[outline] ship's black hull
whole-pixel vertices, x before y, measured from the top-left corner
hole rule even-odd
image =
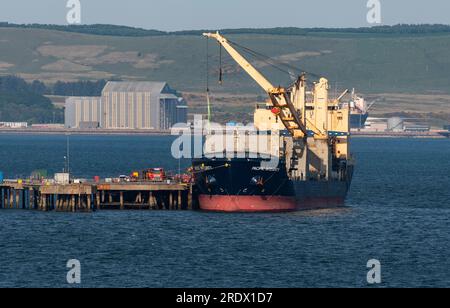
[[[350,166],[345,178],[341,180],[294,180],[289,178],[284,162],[280,162],[276,168],[261,168],[262,159],[203,159],[194,159],[193,164],[196,192],[198,196],[200,208],[204,210],[232,212],[271,212],[290,211],[306,209],[335,207],[343,205],[351,182],[352,170]]]

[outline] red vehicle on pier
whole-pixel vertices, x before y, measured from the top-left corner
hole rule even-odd
[[[166,174],[163,168],[149,168],[139,172],[136,171],[132,173],[130,178],[132,182],[145,181],[158,182],[162,182],[166,180],[167,178]]]
[[[143,171],[144,180],[155,182],[161,182],[165,181],[167,177],[163,168],[150,168]]]

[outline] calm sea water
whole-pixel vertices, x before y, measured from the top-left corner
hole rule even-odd
[[[70,259],[80,259],[82,266],[82,286],[87,287],[366,287],[367,261],[374,258],[381,262],[382,287],[450,287],[450,140],[388,139],[354,139],[353,147],[358,163],[347,207],[342,209],[279,214],[218,214],[195,212],[131,211],[104,211],[88,214],[42,213],[32,211],[0,210],[0,287],[66,287],[66,262]],[[178,162],[169,156],[171,137],[154,137],[72,136],[70,140],[72,169],[79,177],[115,176],[150,166],[159,166],[174,170],[178,169]],[[46,169],[50,174],[63,168],[66,149],[66,136],[18,136],[0,135],[0,169],[8,178],[26,176],[36,169]]]

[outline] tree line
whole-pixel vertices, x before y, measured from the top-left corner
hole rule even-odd
[[[54,84],[48,85],[38,80],[35,80],[31,82],[27,82],[22,78],[15,76],[2,76],[0,79],[0,92],[28,92],[40,95],[74,96],[100,96],[103,89],[107,82],[106,80],[90,81],[82,81],[70,82],[58,81]]]
[[[0,77],[0,121],[9,122],[28,122],[29,124],[42,123],[57,123],[63,121],[63,112],[61,109],[57,109],[47,97],[42,95],[46,88],[41,82],[37,81],[29,83],[19,77],[11,76],[7,76],[3,77]]]
[[[67,82],[59,81],[51,85],[47,85],[42,82],[37,80],[28,82],[21,78],[16,76],[0,76],[0,121],[5,122],[27,122],[31,124],[40,123],[64,123],[64,114],[63,109],[56,108],[50,99],[44,95],[76,96],[100,96],[107,80]]]
[[[450,33],[450,25],[436,24],[399,24],[391,26],[379,26],[355,28],[302,28],[290,27],[268,28],[252,28],[230,29],[222,29],[221,32],[225,34],[258,34],[281,35],[305,35],[319,33],[377,34],[389,34],[393,35],[412,34],[427,34]],[[4,22],[0,22],[0,28],[18,28],[41,29],[61,31],[97,35],[135,37],[159,36],[170,35],[200,35],[206,31],[216,31],[214,30],[199,30],[177,31],[170,32],[124,26],[103,24],[83,25],[63,25],[41,24],[19,24]]]
[[[69,82],[57,81],[53,86],[47,87],[46,94],[50,95],[69,96],[101,96],[102,91],[105,86],[107,82],[106,80],[100,80],[96,81],[85,81]]]
[[[68,32],[87,34],[98,35],[118,36],[137,37],[141,37],[162,35],[166,35],[166,32],[154,30],[148,30],[144,29],[125,26],[120,26],[104,24],[82,25],[64,25],[42,24],[18,24],[6,22],[0,22],[0,27],[5,28],[16,28],[37,29],[54,30]]]

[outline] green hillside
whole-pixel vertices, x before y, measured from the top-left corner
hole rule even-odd
[[[92,80],[117,78],[125,80],[165,80],[181,91],[201,91],[205,89],[206,51],[206,40],[199,35],[185,34],[170,34],[141,37],[125,36],[102,36],[43,29],[0,27],[0,75],[15,74],[30,80],[37,79],[51,84],[57,81]],[[296,67],[328,77],[332,85],[339,88],[354,87],[365,93],[450,93],[450,58],[447,53],[450,48],[450,34],[445,32],[416,34],[410,33],[379,34],[371,33],[328,32],[324,31],[311,35],[285,35],[248,33],[228,35],[231,40]],[[224,85],[214,91],[241,93],[257,93],[259,90],[252,80],[241,71],[225,53],[223,58],[224,76]],[[275,84],[286,84],[291,82],[289,77],[261,62],[254,62]],[[212,84],[216,84],[218,65],[218,48],[216,43],[210,41],[210,76]]]
[[[42,123],[63,122],[63,110],[57,108],[52,104],[51,100],[43,96],[41,84],[37,82],[31,83],[27,83],[22,79],[12,76],[0,77],[0,121],[15,122],[13,121],[27,122],[31,124]]]
[[[253,57],[249,57],[250,61],[276,85],[289,85],[294,75],[305,71],[328,77],[333,95],[342,89],[354,87],[371,101],[378,100],[371,110],[372,115],[386,116],[407,113],[410,118],[424,118],[437,127],[450,121],[450,56],[450,26],[397,26],[353,29],[309,29],[287,28],[265,29],[231,29],[222,31],[232,41],[297,68],[288,69],[292,77]],[[58,95],[92,95],[99,92],[105,80],[144,80],[167,81],[189,99],[190,112],[206,113],[204,92],[206,85],[206,39],[201,36],[202,31],[165,32],[108,25],[74,26],[28,25],[6,25],[0,23],[0,75],[17,75],[29,81],[38,80],[45,82],[48,87],[44,94]],[[222,122],[239,119],[250,120],[254,103],[265,98],[258,86],[223,52],[222,65],[224,74],[222,87],[218,85],[219,65],[219,48],[217,43],[209,40],[209,79],[213,97],[213,108],[215,117]],[[61,110],[53,111],[46,100],[32,98],[30,93],[12,98],[4,92],[0,98],[1,119],[22,119],[32,122],[61,121]],[[318,77],[310,74],[310,81]],[[27,106],[24,102],[37,102]],[[86,83],[88,79],[96,82]],[[37,83],[39,89],[43,84]]]

